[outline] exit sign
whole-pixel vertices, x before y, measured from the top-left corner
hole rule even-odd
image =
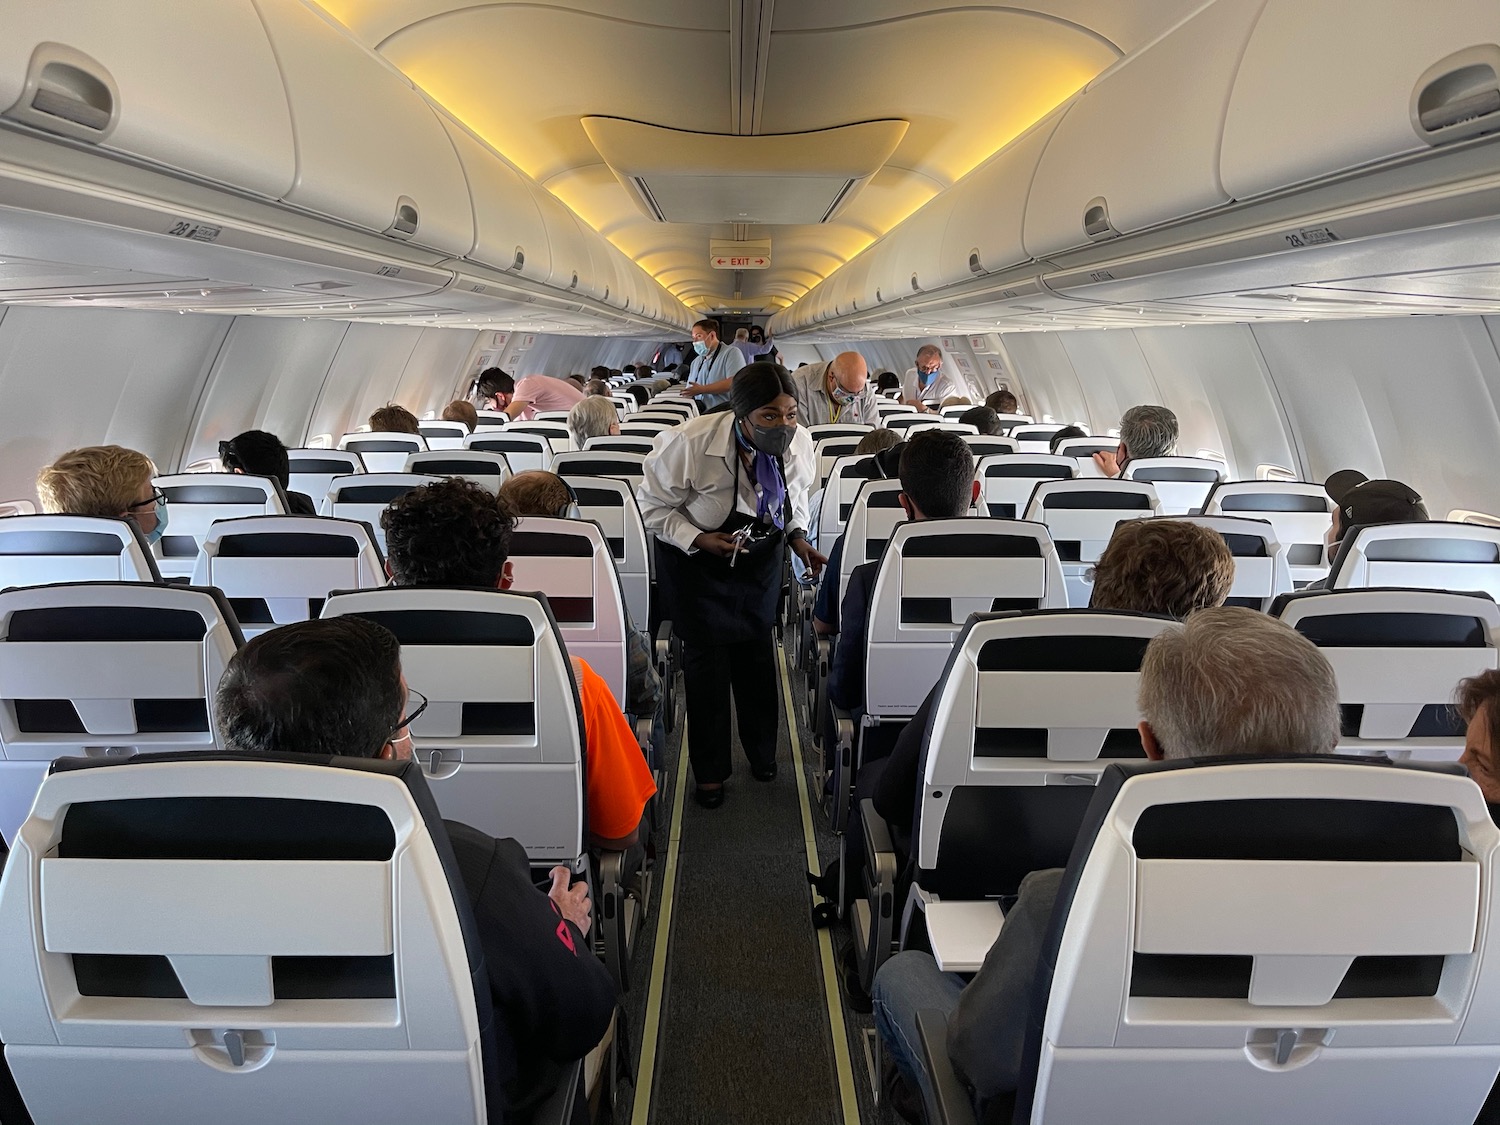
[[[766,255],[714,255],[709,259],[713,268],[724,270],[757,270],[770,268],[770,257]]]

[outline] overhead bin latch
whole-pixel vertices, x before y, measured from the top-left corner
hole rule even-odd
[[[117,123],[119,115],[119,93],[115,82],[107,69],[89,55],[60,43],[42,42],[33,50],[21,95],[15,103],[4,111],[4,116],[44,131],[97,143],[107,138]]]
[[[416,202],[410,196],[400,195],[397,201],[392,223],[382,234],[404,240],[416,234],[419,223],[419,210]]]
[[[1500,131],[1500,45],[1481,44],[1451,54],[1424,72],[1415,85],[1410,104],[1410,114],[1415,132],[1429,144],[1435,146],[1490,132]]]
[[[1083,225],[1085,233],[1092,241],[1099,242],[1117,237],[1120,233],[1112,224],[1109,216],[1107,200],[1101,196],[1093,199],[1086,205],[1083,216]]]
[[[968,256],[968,267],[970,272],[977,275],[986,273],[986,272],[979,249],[977,247],[972,248]]]

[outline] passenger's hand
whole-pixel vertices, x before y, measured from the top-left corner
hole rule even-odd
[[[699,386],[689,384],[682,388],[681,393],[684,397],[695,398],[701,393]]]
[[[828,561],[827,557],[816,550],[806,538],[799,538],[792,541],[791,546],[792,550],[804,564],[810,577],[815,578],[819,575]]]
[[[567,867],[560,865],[551,869],[552,884],[547,896],[554,902],[565,919],[575,924],[584,936],[588,935],[592,921],[591,904],[586,883],[582,882],[570,888],[571,873]]]
[[[742,542],[729,534],[717,531],[711,531],[698,534],[692,545],[694,549],[725,558],[745,549]]]
[[[1119,476],[1121,471],[1116,452],[1101,451],[1093,454],[1093,459],[1103,476],[1110,478],[1115,478]]]
[[[522,415],[526,410],[532,406],[531,401],[518,398],[513,398],[504,411],[512,421]]]

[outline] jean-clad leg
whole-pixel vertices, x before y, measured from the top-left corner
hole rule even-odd
[[[930,1077],[925,1070],[915,1014],[920,1010],[935,1009],[950,1015],[956,1010],[964,981],[956,974],[942,972],[930,954],[905,950],[884,963],[876,975],[872,991],[873,1007],[877,1028],[886,1049],[911,1090],[921,1095],[925,1104],[931,1104],[933,1096]]]

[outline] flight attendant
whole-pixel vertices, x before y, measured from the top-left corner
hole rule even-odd
[[[807,540],[809,490],[817,474],[814,447],[805,427],[799,427],[791,375],[779,365],[761,360],[736,373],[729,393],[730,410],[701,416],[662,434],[647,460],[638,499],[646,526],[655,536],[658,586],[675,631],[683,643],[689,751],[699,804],[714,809],[724,802],[724,783],[732,772],[730,706],[732,695],[741,742],[756,780],[775,779],[779,705],[772,634],[788,547],[815,575],[827,560]]]

